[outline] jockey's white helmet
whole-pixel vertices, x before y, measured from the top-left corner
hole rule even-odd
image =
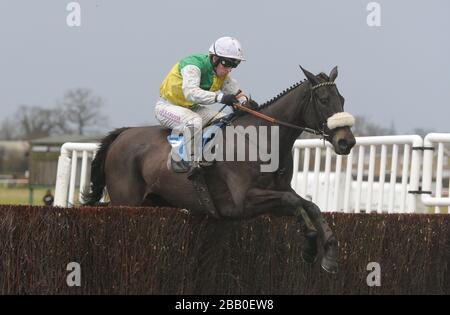
[[[225,36],[227,37],[222,37],[218,39],[211,45],[209,49],[209,53],[222,57],[235,59],[240,60],[245,60],[243,57],[242,49],[241,45],[238,40],[232,37]]]

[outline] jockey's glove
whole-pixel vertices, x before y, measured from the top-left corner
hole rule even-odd
[[[221,103],[229,106],[233,106],[234,104],[239,102],[236,97],[236,95],[232,94],[224,94],[221,99],[220,102]]]
[[[255,101],[253,99],[249,99],[248,104],[247,102],[247,107],[249,107],[254,110],[257,110],[259,106],[259,104]]]

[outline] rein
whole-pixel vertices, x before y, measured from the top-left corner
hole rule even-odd
[[[269,122],[280,125],[299,130],[307,132],[313,134],[322,136],[323,138],[330,137],[325,132],[323,126],[326,122],[323,123],[322,127],[318,130],[300,126],[286,122],[278,120],[274,118],[259,112],[251,109],[240,104],[236,103],[234,107],[238,109],[246,112],[256,117]],[[313,98],[313,91],[317,88],[322,86],[333,85],[336,83],[332,82],[324,82],[311,87],[311,96],[308,105],[312,102]],[[321,116],[317,111],[316,107],[314,106],[317,118]]]
[[[274,118],[251,109],[239,104],[235,104],[234,107],[238,109],[246,112],[254,116],[272,123],[285,126],[291,128],[299,130],[304,131],[317,135],[322,135],[326,136],[323,131],[318,131],[310,128],[298,126],[297,125],[281,121]]]

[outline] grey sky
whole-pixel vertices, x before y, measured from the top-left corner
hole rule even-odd
[[[264,102],[303,78],[299,64],[314,73],[329,72],[335,64],[339,67],[338,87],[346,99],[346,110],[357,115],[362,115],[388,128],[393,121],[398,132],[409,133],[416,127],[430,128],[440,132],[450,132],[447,120],[450,115],[450,0],[418,1],[377,1],[381,6],[381,27],[369,27],[366,22],[368,1],[356,0],[287,1],[201,0],[182,1],[178,0],[153,1],[145,0],[80,0],[82,26],[71,28],[66,25],[66,5],[72,1],[54,0],[0,0],[0,121],[12,115],[20,104],[53,106],[68,88],[89,87],[106,100],[111,128],[155,123],[153,111],[160,83],[173,64],[186,55],[197,52],[206,52],[213,40],[224,35],[232,35],[241,41],[247,61],[232,73],[243,89],[251,94],[258,102]]]

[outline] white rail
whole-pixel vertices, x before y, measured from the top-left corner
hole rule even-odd
[[[414,212],[417,208],[415,194],[407,193],[418,191],[420,178],[421,152],[415,148],[422,148],[423,142],[422,137],[415,135],[408,135],[404,136],[362,137],[356,138],[356,144],[348,156],[338,156],[333,152],[331,144],[325,143],[319,139],[296,140],[294,147],[294,167],[295,171],[291,185],[302,197],[309,198],[325,211],[338,211],[359,213],[363,210],[367,212],[374,211],[381,212]],[[401,183],[397,184],[398,172],[398,161],[399,147],[403,148],[403,157],[401,167]],[[314,149],[314,175],[310,176],[310,165],[312,149]],[[346,163],[346,172],[342,175],[342,165],[344,159]],[[299,172],[300,157],[303,157],[303,169]],[[357,163],[354,169],[353,158],[357,151]],[[389,185],[385,182],[386,173],[390,176]],[[321,172],[321,160],[325,160],[325,166]],[[386,159],[389,151],[391,160]],[[378,176],[375,180],[376,169]],[[380,152],[379,158],[376,152]],[[300,151],[304,151],[303,156]]]
[[[441,213],[441,207],[446,206],[448,207],[448,213],[450,213],[450,197],[442,197],[443,181],[443,175],[444,145],[450,143],[450,134],[445,133],[429,133],[424,139],[423,175],[422,188],[426,194],[422,194],[422,202],[428,206],[435,206],[435,213]],[[433,156],[437,146],[437,158],[436,167],[433,171]],[[433,174],[435,174],[435,191],[433,195],[432,184]],[[446,189],[450,189],[448,185]]]
[[[449,178],[450,172],[447,166],[447,174],[444,174],[444,166],[448,158],[445,154],[445,145],[450,146],[450,134],[438,133],[430,133],[423,139],[417,135],[368,137],[357,137],[355,146],[348,156],[340,156],[335,154],[330,144],[318,139],[299,140],[295,142],[293,155],[294,159],[292,185],[293,189],[302,196],[315,202],[323,211],[364,212],[390,213],[395,212],[422,212],[428,207],[435,207],[434,211],[439,214],[446,206],[450,214],[450,198],[448,194],[450,183],[443,184],[444,178]],[[99,145],[95,143],[67,143],[62,146],[58,164],[54,206],[71,207],[75,201],[78,172],[80,175],[78,201],[82,203],[82,193],[88,189],[90,178],[90,164]],[[77,172],[79,163],[81,160],[81,171]],[[422,174],[422,187],[419,186]],[[436,167],[432,168],[435,160]]]
[[[98,148],[98,144],[94,143],[65,143],[61,148],[61,153],[58,160],[57,178],[56,178],[54,206],[65,207],[74,205],[76,185],[78,160],[81,158],[81,167],[79,191],[78,201],[82,203],[82,193],[88,189],[89,179],[87,178],[88,172],[88,168]]]

